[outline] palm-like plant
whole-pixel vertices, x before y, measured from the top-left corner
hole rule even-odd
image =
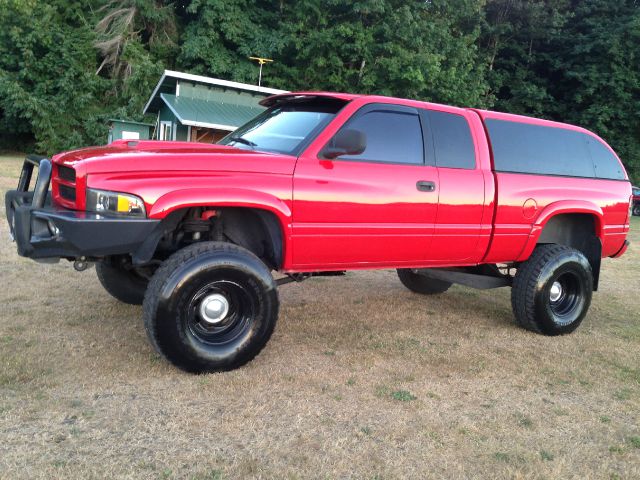
[[[160,46],[171,46],[175,45],[174,39],[177,32],[177,25],[173,4],[158,0],[110,0],[98,10],[101,16],[95,27],[97,39],[94,45],[102,56],[102,61],[96,72],[108,71],[112,77],[126,79],[131,75],[132,65],[127,59],[125,53],[128,45],[134,42],[141,42],[147,50]]]

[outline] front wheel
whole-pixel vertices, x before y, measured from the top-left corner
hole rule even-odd
[[[273,332],[278,314],[279,302],[275,282],[268,267],[258,258],[247,250],[232,244],[220,242],[202,242],[185,248],[175,253],[161,265],[152,278],[144,300],[144,322],[147,333],[156,350],[177,367],[188,372],[199,373],[230,370],[241,366],[253,359],[265,345]]]
[[[640,204],[638,204],[633,207],[632,214],[635,216],[640,216]]]
[[[513,282],[511,298],[513,311],[519,325],[529,330],[547,335],[559,335],[572,332],[580,325],[588,310],[592,298],[593,280],[591,267],[587,259],[581,252],[563,245],[545,244],[537,247],[529,259],[518,268]]]

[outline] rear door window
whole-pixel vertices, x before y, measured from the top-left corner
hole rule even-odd
[[[426,111],[428,118],[428,128],[427,135],[431,134],[433,144],[435,163],[438,167],[466,169],[474,169],[476,165],[475,150],[473,141],[469,125],[466,119],[461,115],[431,110]]]

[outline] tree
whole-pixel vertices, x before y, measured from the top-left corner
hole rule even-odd
[[[247,57],[256,55],[265,57],[274,56],[282,44],[277,17],[277,9],[275,2],[242,0],[194,0],[186,7],[185,26],[178,63],[180,68],[195,73],[210,76],[216,76],[242,82],[257,83],[258,73],[256,66]],[[263,72],[268,80],[271,76],[270,67]]]
[[[476,2],[460,0],[452,2],[437,1],[419,2],[364,0],[350,4],[335,0],[322,2],[312,1],[299,2],[283,8],[281,16],[281,27],[284,44],[272,69],[281,77],[279,86],[291,89],[323,89],[402,96],[457,104],[481,106],[486,86],[482,70],[478,68],[476,40],[479,34],[478,21],[480,10]]]
[[[168,60],[174,55],[177,49],[177,21],[173,5],[157,0],[110,0],[96,11],[99,17],[95,27],[97,38],[94,44],[102,58],[102,62],[98,68],[97,73],[103,70],[108,70],[112,78],[121,78],[126,80],[132,73],[137,55],[133,55],[127,50],[136,49],[146,50],[149,56],[153,56]]]
[[[634,0],[622,0],[615,2],[604,0],[574,1],[571,6],[573,14],[555,43],[558,54],[549,60],[552,70],[554,96],[559,100],[557,107],[558,116],[566,121],[580,124],[594,131],[607,140],[618,153],[636,182],[640,182],[640,3]]]
[[[165,68],[171,68],[178,50],[179,20],[174,4],[159,0],[109,0],[96,11],[95,26],[96,37],[94,44],[102,60],[95,73],[113,80],[110,95],[114,96],[117,107],[113,113],[114,116],[142,120],[142,109],[150,92]]]
[[[106,118],[117,117],[142,120],[142,108],[165,67],[249,83],[257,83],[258,69],[248,56],[270,57],[276,61],[264,69],[264,85],[293,90],[330,90],[399,96],[467,106],[485,107],[579,124],[593,130],[607,140],[620,155],[634,181],[640,181],[640,3],[636,0],[435,0],[406,2],[402,0],[296,0],[50,0],[0,0],[0,145],[35,141],[37,150],[46,153],[103,142],[106,138]]]
[[[486,60],[487,76],[490,86],[487,96],[495,98],[495,109],[516,113],[538,116],[552,116],[555,100],[550,89],[549,68],[546,55],[554,53],[554,40],[559,34],[569,16],[568,0],[488,0],[484,11],[483,30],[480,43]]]
[[[246,0],[194,0],[187,9],[188,16],[179,62],[182,68],[202,74],[227,77],[240,81],[256,82],[258,69],[246,57],[256,55],[274,58],[275,62],[265,69],[265,84],[291,90],[309,90],[320,89],[404,96],[463,104],[482,105],[486,86],[477,56],[476,40],[479,34],[478,21],[480,10],[476,3],[470,0],[418,2],[410,3],[397,0],[364,0],[357,2],[307,0],[299,2],[250,2]]]
[[[0,126],[4,136],[3,143],[7,143],[15,135],[33,134],[38,150],[48,153],[101,141],[95,126],[95,118],[105,110],[104,93],[110,82],[95,75],[95,52],[92,46],[94,37],[92,28],[84,13],[92,7],[92,1],[57,1],[42,3],[35,0],[8,0],[0,14],[0,55]]]
[[[490,95],[495,97],[495,109],[535,116],[581,125],[597,133],[610,143],[623,160],[631,177],[640,181],[640,118],[638,110],[640,103],[640,5],[634,0],[611,2],[607,0],[489,0],[486,7],[481,45],[487,64]]]

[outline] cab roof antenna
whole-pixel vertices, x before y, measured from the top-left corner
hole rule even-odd
[[[260,68],[259,71],[259,77],[258,86],[261,86],[261,82],[262,70],[264,64],[271,62],[273,62],[273,60],[268,58],[256,57],[251,56],[249,59],[253,60],[258,62]]]

